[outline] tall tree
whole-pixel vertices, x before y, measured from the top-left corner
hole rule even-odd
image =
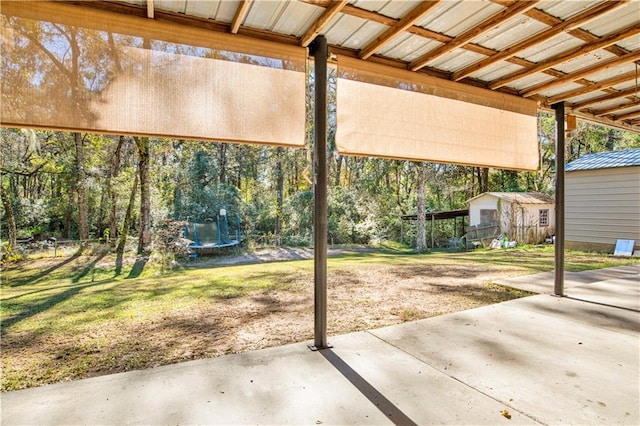
[[[138,246],[138,253],[142,254],[150,251],[152,238],[151,231],[151,210],[150,165],[150,145],[148,137],[136,137],[134,138],[138,152],[138,170],[140,186],[140,232]]]
[[[426,235],[426,219],[425,196],[425,163],[416,163],[417,173],[417,191],[416,195],[417,207],[417,237],[416,250],[420,252],[427,250]]]
[[[284,189],[283,157],[283,153],[284,149],[281,147],[277,147],[276,150],[276,200],[275,228],[274,232],[277,245],[280,245],[282,241],[282,227],[283,229],[282,216]]]
[[[73,134],[75,143],[76,157],[76,174],[75,191],[77,195],[77,199],[79,216],[79,237],[82,245],[87,245],[89,238],[88,205],[86,184],[85,155],[84,138],[80,133],[76,132]]]
[[[125,137],[120,135],[113,154],[111,158],[111,165],[107,183],[109,192],[110,200],[109,225],[111,245],[115,247],[118,233],[117,230],[117,220],[116,216],[117,210],[117,203],[118,195],[116,187],[113,183],[119,174],[120,168],[122,148],[124,143]]]

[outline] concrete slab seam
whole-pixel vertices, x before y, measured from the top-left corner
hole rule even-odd
[[[374,334],[369,330],[364,331],[388,345],[393,347],[401,352],[406,354],[412,358],[441,374],[480,394],[509,408],[512,412],[516,412],[542,425],[547,425],[543,421],[529,414],[524,412],[505,401],[502,401],[487,393],[449,374],[412,353]]]

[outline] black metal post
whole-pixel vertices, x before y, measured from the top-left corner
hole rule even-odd
[[[555,266],[554,295],[562,297],[564,294],[564,262],[565,236],[564,221],[565,199],[565,105],[563,101],[552,106],[555,111],[556,130],[555,181],[555,240],[554,244],[555,254]]]
[[[315,108],[314,121],[314,226],[314,301],[315,316],[314,323],[314,344],[310,349],[317,350],[331,347],[327,342],[327,68],[328,50],[326,38],[319,35],[314,41],[312,48],[314,59]]]

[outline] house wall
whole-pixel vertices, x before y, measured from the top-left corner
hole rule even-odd
[[[469,203],[469,225],[478,225],[481,223],[480,218],[480,210],[487,209],[497,209],[498,198],[490,195],[484,195],[474,200]]]
[[[548,236],[555,234],[555,212],[553,204],[526,204],[516,205],[489,194],[487,194],[474,200],[469,203],[469,209],[470,225],[478,225],[481,223],[480,216],[481,209],[496,209],[498,212],[501,233],[513,240],[518,240],[519,242],[532,243],[542,242]],[[539,226],[539,211],[542,209],[549,209],[549,227],[544,227]]]
[[[543,242],[546,237],[550,237],[555,234],[555,209],[553,204],[534,204],[518,205],[512,204],[511,207],[517,209],[516,220],[509,224],[518,228],[516,229],[511,229],[511,237],[521,242],[530,243],[538,243]],[[548,226],[541,226],[539,221],[540,217],[540,210],[548,210]]]
[[[622,167],[608,169],[586,170],[567,172],[565,179],[565,243],[568,248],[613,252],[617,239],[635,240],[635,249],[640,251],[640,167]]]

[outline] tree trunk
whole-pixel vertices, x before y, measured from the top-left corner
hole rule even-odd
[[[489,168],[477,168],[478,176],[478,184],[479,194],[483,193],[488,192]]]
[[[276,245],[281,245],[282,233],[282,213],[283,203],[284,181],[284,176],[282,164],[283,148],[278,146],[276,149],[276,205],[275,232]]]
[[[424,163],[416,163],[417,169],[417,192],[416,196],[417,202],[417,237],[416,250],[420,252],[427,250],[426,237],[426,220],[425,197],[425,167]]]
[[[75,132],[74,137],[76,152],[76,187],[79,216],[79,235],[82,247],[87,244],[89,237],[88,212],[88,204],[86,190],[86,176],[85,167],[84,140],[79,132]]]
[[[138,247],[138,254],[143,254],[149,252],[151,245],[151,223],[150,212],[151,208],[150,189],[150,146],[148,137],[134,137],[138,150],[139,158],[138,169],[140,184],[140,233]]]
[[[227,184],[227,149],[228,145],[225,143],[220,143],[219,146],[219,183],[223,184]]]
[[[340,155],[336,157],[336,170],[334,180],[334,186],[338,187],[339,185],[340,187],[341,179],[341,172],[344,159],[345,158],[341,155]]]
[[[0,196],[5,212],[6,225],[7,229],[8,237],[9,251],[13,251],[15,249],[17,237],[17,231],[15,219],[15,215],[13,207],[13,195],[8,193],[5,189],[0,182]]]
[[[129,229],[131,224],[131,220],[133,212],[133,208],[135,204],[135,199],[137,191],[138,183],[138,175],[136,172],[129,201],[125,215],[120,233],[116,250],[117,258],[121,261],[124,251],[127,237]]]
[[[118,177],[120,168],[122,146],[123,146],[125,138],[124,136],[120,136],[112,159],[109,182],[110,200],[109,227],[110,233],[111,245],[113,248],[116,244],[118,234],[117,229],[117,221],[116,217],[117,207],[117,193],[116,188],[113,184],[112,181]]]

